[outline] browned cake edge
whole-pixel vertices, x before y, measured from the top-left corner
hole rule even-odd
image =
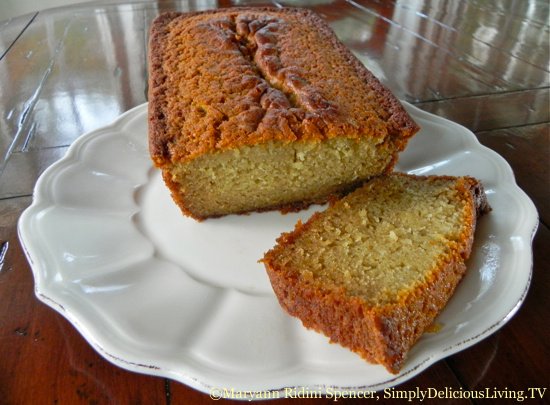
[[[300,319],[305,327],[324,334],[333,342],[348,348],[370,362],[383,365],[391,373],[398,373],[403,365],[409,350],[431,324],[449,300],[466,271],[465,261],[470,256],[477,218],[491,209],[486,198],[482,185],[477,180],[470,177],[463,177],[462,191],[471,195],[471,217],[467,219],[470,231],[468,239],[463,241],[460,251],[454,251],[439,263],[438,268],[426,282],[418,286],[398,302],[379,307],[372,307],[361,298],[347,296],[343,288],[321,288],[298,277],[298,272],[291,269],[279,267],[273,262],[277,255],[316,222],[323,215],[317,212],[303,225],[300,221],[292,232],[282,234],[278,239],[275,247],[266,253],[262,261],[266,268],[271,284],[280,304],[287,313]],[[441,178],[456,179],[450,176],[437,176]]]
[[[164,105],[158,101],[161,95],[165,90],[166,75],[164,74],[162,65],[163,61],[162,56],[165,43],[164,39],[167,34],[167,24],[182,13],[175,12],[169,12],[159,15],[153,22],[150,29],[148,67],[148,131],[149,149],[152,160],[159,167],[169,158],[168,141],[168,133],[166,129],[165,113],[163,109]]]
[[[201,14],[213,14],[232,12],[252,12],[259,13],[264,12],[289,13],[300,14],[303,18],[308,19],[331,38],[331,44],[355,69],[357,73],[376,93],[378,97],[378,103],[390,112],[390,137],[399,151],[403,150],[409,138],[417,132],[419,128],[406,111],[399,101],[338,39],[326,22],[316,14],[310,10],[298,8],[240,7],[229,9],[221,9],[187,13],[171,12],[162,14],[153,21],[150,31],[148,68],[149,72],[148,98],[149,148],[152,160],[159,167],[170,162],[169,138],[165,120],[165,106],[160,96],[164,93],[166,76],[163,70],[163,51],[166,44],[165,38],[168,33],[168,24],[176,18],[187,18]],[[397,156],[391,164],[391,169],[395,163]],[[225,147],[230,149],[232,144]]]

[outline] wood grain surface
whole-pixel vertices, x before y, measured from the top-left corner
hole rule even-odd
[[[204,9],[237,5],[307,6],[324,16],[344,43],[399,97],[427,111],[451,119],[474,131],[480,142],[502,155],[510,164],[520,187],[528,194],[537,207],[541,221],[533,241],[534,261],[530,290],[518,313],[501,329],[474,346],[438,362],[396,389],[402,390],[433,389],[459,391],[492,389],[504,391],[548,388],[550,346],[548,292],[550,288],[550,198],[549,3],[545,0],[512,1],[482,0],[446,1],[427,0],[409,1],[341,0],[244,2],[194,0],[115,3],[98,2],[46,11],[0,23],[0,254],[0,404],[205,404],[214,401],[207,395],[172,380],[126,371],[108,362],[91,347],[67,320],[35,298],[33,276],[17,236],[17,218],[30,203],[37,178],[49,165],[62,157],[71,143],[83,133],[107,124],[121,113],[146,101],[148,28],[153,18],[163,11]],[[299,399],[286,398],[267,404],[334,403],[333,398]],[[445,398],[436,403],[481,403],[476,399]],[[543,397],[527,398],[524,403],[550,403],[550,392]],[[383,398],[383,392],[378,403],[401,403],[399,399]],[[370,402],[340,399],[339,403]]]

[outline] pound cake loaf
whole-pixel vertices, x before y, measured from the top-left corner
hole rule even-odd
[[[231,8],[195,13],[168,13],[160,16],[152,23],[149,52],[149,146],[152,159],[160,169],[174,199],[184,213],[199,220],[227,214],[274,209],[297,209],[313,203],[321,203],[353,189],[372,176],[391,171],[399,153],[418,128],[399,102],[351,53],[337,38],[325,22],[311,11],[291,8]]]
[[[471,177],[423,177],[394,173],[376,178],[335,203],[323,212],[314,214],[305,224],[298,223],[293,232],[281,235],[276,246],[264,255],[263,260],[274,291],[282,307],[291,315],[298,317],[306,327],[324,333],[333,342],[337,342],[357,353],[367,361],[383,365],[392,373],[397,373],[402,367],[408,351],[431,324],[446,304],[466,270],[465,262],[471,251],[478,216],[490,209],[481,184]]]

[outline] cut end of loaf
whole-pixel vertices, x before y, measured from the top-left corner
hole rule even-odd
[[[391,170],[395,159],[391,149],[385,145],[345,138],[337,138],[320,142],[296,142],[292,143],[274,142],[205,155],[192,161],[173,165],[166,169],[164,177],[171,189],[174,198],[184,213],[200,219],[234,213],[240,213],[277,208],[287,210],[294,208],[303,208],[312,203],[324,203],[332,197],[351,191],[373,175]]]

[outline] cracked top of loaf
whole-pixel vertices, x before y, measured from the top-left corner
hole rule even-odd
[[[290,8],[232,8],[194,13],[165,13],[154,21],[151,30],[149,56],[149,139],[151,156],[158,167],[171,162],[190,160],[206,153],[276,140],[287,142],[305,140],[322,140],[340,136],[354,138],[371,137],[381,144],[391,138],[400,150],[418,128],[397,100],[336,37],[328,25],[318,16],[309,10]]]

